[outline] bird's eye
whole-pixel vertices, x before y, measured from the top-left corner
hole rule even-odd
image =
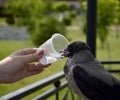
[[[73,47],[71,45],[69,48],[68,46],[68,51],[71,52],[73,51]]]
[[[72,52],[73,50],[73,48],[71,48],[70,47],[69,52]]]

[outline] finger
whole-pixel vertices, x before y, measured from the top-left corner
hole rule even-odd
[[[45,65],[39,64],[29,64],[27,69],[28,73],[29,76],[35,74],[42,73],[40,72],[44,71],[45,68],[51,65],[49,64]]]
[[[46,68],[48,67],[52,64],[47,64],[45,65],[41,64],[37,64],[37,66],[41,66],[39,67]]]
[[[36,53],[31,54],[23,56],[22,55],[21,61],[22,59],[22,62],[26,63],[30,63],[36,61],[37,61],[44,55],[44,51],[42,50],[38,53],[40,54]]]
[[[32,71],[41,70],[46,68],[52,64],[43,65],[41,64],[28,64],[28,71]]]
[[[37,51],[37,48],[26,48],[28,49],[24,49],[20,52],[21,54],[22,55],[26,55],[34,53]]]
[[[14,52],[16,53],[10,54],[13,55],[25,55],[35,53],[37,50],[37,48],[28,48],[21,50]]]

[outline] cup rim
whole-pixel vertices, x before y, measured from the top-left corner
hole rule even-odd
[[[69,43],[69,41],[62,35],[58,33],[56,33],[52,35],[51,39],[52,45],[52,49],[53,47],[54,52],[58,54],[58,53],[55,49],[53,45],[53,38],[59,35],[61,37],[65,40],[68,45]]]

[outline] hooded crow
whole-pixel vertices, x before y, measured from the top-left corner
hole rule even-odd
[[[68,59],[64,67],[64,70],[65,76],[68,82],[68,86],[78,95],[82,97],[85,100],[120,100],[120,81],[116,78],[111,75],[103,66],[102,64],[95,59],[89,48],[86,43],[80,41],[76,41],[67,46],[69,47],[67,47],[65,50],[63,55],[67,57],[68,57]]]

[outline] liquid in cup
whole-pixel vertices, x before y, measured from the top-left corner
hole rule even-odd
[[[57,34],[53,34],[51,38],[49,39],[38,48],[37,52],[42,49],[44,49],[44,56],[40,59],[40,63],[44,65],[55,62],[56,61],[60,59],[61,59],[62,55],[60,52],[62,51],[68,46],[69,42],[63,35],[56,33]]]

